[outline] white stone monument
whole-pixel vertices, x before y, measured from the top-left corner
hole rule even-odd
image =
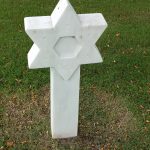
[[[102,14],[98,13],[90,14],[79,14],[78,16],[68,0],[60,0],[53,12],[51,16],[29,17],[24,18],[25,30],[28,35],[33,41],[34,43],[28,54],[28,62],[29,68],[33,69],[40,68],[50,68],[51,78],[51,129],[53,138],[66,138],[73,137],[77,136],[78,126],[79,97],[80,75],[80,65],[83,64],[98,63],[102,62],[102,58],[95,44],[106,28],[107,24]]]

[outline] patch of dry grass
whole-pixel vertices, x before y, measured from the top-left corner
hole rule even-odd
[[[116,140],[120,140],[122,139],[127,140],[128,136],[130,132],[136,132],[138,129],[137,124],[138,126],[137,121],[135,117],[133,115],[128,109],[125,105],[124,100],[124,99],[116,97],[117,98],[112,97],[114,96],[105,92],[97,91],[95,93],[103,110],[104,111],[106,112],[107,120],[108,122],[105,128],[106,135],[108,135],[108,142],[115,142]]]
[[[75,149],[98,149],[102,148],[107,149],[120,149],[123,142],[127,142],[130,140],[130,136],[131,132],[137,132],[138,128],[137,120],[136,120],[131,112],[127,108],[124,104],[123,99],[114,97],[111,94],[98,90],[92,88],[87,90],[81,89],[80,100],[80,105],[79,128],[79,136],[75,138],[58,140],[52,140],[50,135],[49,112],[49,87],[45,87],[40,90],[40,93],[31,91],[27,94],[17,94],[10,97],[6,97],[2,96],[2,104],[5,109],[3,112],[1,126],[2,126],[2,130],[1,134],[3,138],[3,144],[0,149],[10,149],[14,148],[19,149]]]

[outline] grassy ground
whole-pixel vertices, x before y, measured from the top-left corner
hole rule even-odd
[[[50,131],[49,120],[49,69],[28,70],[26,55],[32,44],[32,42],[24,32],[23,19],[26,16],[31,16],[50,15],[57,2],[56,0],[31,0],[0,0],[0,115],[1,119],[0,124],[0,150],[7,149],[15,150],[40,149],[101,149],[138,149],[146,150],[150,149],[150,32],[150,26],[149,22],[150,14],[150,0],[128,0],[124,1],[118,0],[84,0],[80,1],[70,0],[78,13],[87,13],[102,12],[107,20],[109,27],[97,43],[97,45],[100,49],[105,63],[83,66],[82,65],[81,74],[80,108],[79,125],[79,137],[67,140],[52,140]]]

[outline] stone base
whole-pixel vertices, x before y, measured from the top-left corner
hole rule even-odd
[[[69,80],[64,80],[57,71],[53,68],[51,68],[51,126],[52,138],[68,138],[77,136],[78,128],[78,121],[79,101],[79,96],[80,76],[80,67],[77,68],[79,69],[77,69]]]

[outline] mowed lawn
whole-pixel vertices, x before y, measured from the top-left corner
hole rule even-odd
[[[98,48],[101,48],[101,53],[105,61],[101,64],[83,65],[81,69],[80,110],[79,121],[79,132],[78,137],[70,139],[54,140],[51,137],[50,126],[49,93],[50,95],[49,78],[49,69],[45,69],[29,70],[27,64],[27,54],[33,43],[26,34],[24,30],[24,17],[31,16],[42,16],[50,15],[58,0],[0,0],[0,120],[0,150],[39,150],[56,149],[99,150],[119,149],[138,150],[146,150],[150,149],[150,0],[70,0],[78,13],[103,13],[103,14],[109,26],[97,43]]]

